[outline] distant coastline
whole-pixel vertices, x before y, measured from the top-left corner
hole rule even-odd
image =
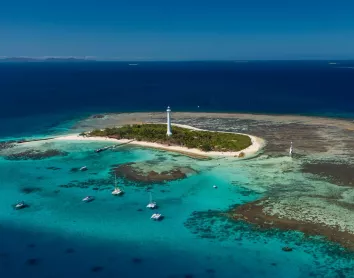
[[[5,58],[0,58],[0,62],[94,62],[97,60],[93,59],[84,58],[72,57],[45,57],[41,58],[23,57],[3,57]]]

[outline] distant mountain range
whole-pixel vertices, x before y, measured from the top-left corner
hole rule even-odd
[[[87,62],[96,61],[93,59],[80,58],[70,57],[51,57],[41,58],[21,57],[3,57],[5,58],[0,58],[0,62],[85,62],[83,61]]]

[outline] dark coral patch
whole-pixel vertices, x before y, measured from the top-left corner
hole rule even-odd
[[[35,258],[31,258],[27,260],[26,263],[28,265],[34,266],[39,264],[39,259]]]
[[[265,202],[276,202],[276,200],[271,198],[266,198],[232,208],[227,214],[227,217],[238,222],[240,221],[250,223],[254,231],[266,230],[267,231],[275,230],[279,229],[283,231],[295,230],[302,232],[306,235],[311,236],[315,236],[320,235],[327,238],[333,242],[337,242],[347,249],[354,250],[354,235],[348,232],[339,230],[337,227],[331,227],[316,223],[295,220],[293,219],[280,218],[275,215],[269,215],[264,212],[264,206]],[[292,248],[285,248],[287,252],[291,252]],[[296,245],[296,242],[288,241],[291,242]]]
[[[67,248],[65,251],[65,253],[70,254],[75,252],[75,249],[71,248]]]
[[[97,119],[101,119],[105,117],[105,115],[101,114],[95,114],[97,115],[93,115],[92,118]]]
[[[112,170],[117,176],[125,179],[132,182],[136,182],[141,184],[158,183],[164,183],[169,181],[178,180],[186,178],[188,173],[196,173],[193,169],[186,167],[181,168],[177,167],[173,167],[169,170],[164,171],[160,172],[156,172],[153,168],[148,166],[153,166],[153,164],[150,160],[143,168],[148,165],[147,169],[142,170],[136,163],[128,163],[116,166]]]
[[[58,167],[54,167],[52,166],[50,167],[45,168],[49,170],[54,170],[54,171],[62,169]]]
[[[15,141],[2,141],[4,142],[0,142],[0,150],[2,150],[12,148],[16,145],[17,142]]]
[[[107,189],[111,189],[114,183],[114,181],[109,179],[87,179],[89,180],[82,181],[74,180],[67,184],[61,185],[58,187],[67,188],[88,188],[92,187],[93,190],[97,190],[99,191]]]
[[[29,194],[42,191],[42,189],[38,187],[23,187],[23,189],[22,187],[20,191],[23,193],[28,194]]]
[[[304,164],[302,170],[304,173],[308,173],[312,174],[341,186],[354,186],[354,165],[344,164],[339,164],[328,162],[313,162]]]
[[[7,156],[5,156],[5,159],[10,160],[40,160],[52,157],[59,156],[66,156],[68,153],[55,149],[51,149],[43,151],[32,149],[34,150],[29,150],[17,153],[11,154]]]
[[[104,268],[101,266],[95,266],[91,268],[91,272],[101,272]]]
[[[144,261],[140,258],[137,257],[133,258],[132,257],[132,262],[135,264],[139,264],[143,262]]]

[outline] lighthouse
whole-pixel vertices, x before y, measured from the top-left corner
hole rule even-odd
[[[169,106],[168,106],[166,111],[167,113],[167,136],[171,136],[172,135],[171,128],[171,121],[170,114],[171,110]]]

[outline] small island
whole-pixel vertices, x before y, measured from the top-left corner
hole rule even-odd
[[[101,125],[96,125],[96,129],[90,131],[47,138],[9,142],[0,146],[0,150],[12,148],[18,144],[29,143],[36,141],[98,141],[115,143],[115,145],[107,146],[101,149],[95,150],[98,152],[112,148],[116,148],[125,145],[133,145],[145,148],[150,148],[173,152],[199,159],[206,159],[226,157],[234,157],[240,159],[247,159],[257,156],[265,145],[265,140],[256,136],[242,133],[212,131],[199,129],[195,127],[182,124],[172,124],[170,114],[171,110],[169,106],[167,109],[167,123],[146,123],[136,124],[136,121],[124,121],[123,125],[113,126],[110,122],[109,127],[101,128]],[[91,117],[91,119],[104,119],[106,116],[102,114],[98,114]]]
[[[81,134],[82,136],[89,137],[105,137],[117,139],[119,140],[124,139],[154,143],[170,146],[176,146],[191,149],[197,149],[206,152],[238,152],[247,148],[253,144],[250,137],[246,135],[233,133],[226,133],[206,131],[197,130],[175,126],[173,128],[173,136],[166,136],[166,124],[134,124],[132,125],[126,125],[119,127],[101,129],[97,129],[90,132]]]

